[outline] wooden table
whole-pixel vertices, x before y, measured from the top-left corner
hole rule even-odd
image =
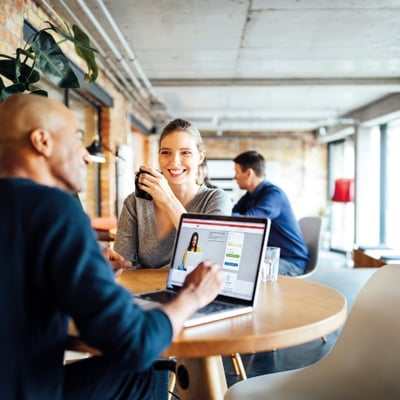
[[[380,248],[375,249],[370,249],[362,250],[358,249],[354,249],[353,252],[354,268],[378,268],[384,265],[389,264],[398,264],[400,261],[400,252],[397,250],[385,248],[379,249]]]
[[[342,326],[346,317],[346,300],[340,293],[324,285],[302,279],[279,276],[278,283],[260,283],[255,310],[249,314],[185,329],[166,352],[163,356],[176,356],[178,364],[177,381],[180,399],[222,399],[227,387],[221,355],[230,355],[234,353],[246,353],[268,351],[305,343],[324,336]],[[136,292],[165,287],[167,270],[136,270],[124,272],[119,279],[120,283],[131,291]]]

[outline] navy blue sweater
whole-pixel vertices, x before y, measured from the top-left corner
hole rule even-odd
[[[88,218],[74,198],[59,190],[37,184],[27,179],[0,179],[0,265],[2,277],[0,281],[0,392],[3,399],[60,399],[62,394],[63,376],[63,353],[66,345],[69,317],[73,318],[82,337],[88,344],[98,349],[123,368],[135,371],[149,368],[152,363],[169,344],[172,337],[172,328],[169,320],[163,312],[155,310],[144,312],[132,302],[132,294],[115,283],[112,270],[103,256]]]
[[[295,264],[305,270],[308,260],[308,250],[289,201],[284,191],[277,186],[266,180],[264,180],[252,193],[248,192],[243,196],[233,208],[232,214],[237,215],[265,217],[271,219],[271,228],[268,242],[268,246],[279,247],[281,248],[280,254],[281,258],[285,259]]]

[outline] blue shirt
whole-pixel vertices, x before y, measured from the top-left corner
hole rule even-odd
[[[252,193],[248,192],[243,196],[239,200],[232,210],[232,215],[255,216],[265,217],[271,219],[271,227],[268,241],[268,245],[281,248],[280,254],[281,258],[285,259],[300,267],[304,271],[308,262],[308,250],[288,198],[282,189],[267,180],[263,180]]]
[[[119,366],[133,372],[147,369],[169,344],[172,338],[172,326],[167,316],[160,310],[144,311],[133,303],[132,294],[117,284],[110,266],[104,258],[88,218],[76,200],[70,195],[57,189],[39,185],[27,179],[0,179],[0,265],[2,276],[0,283],[0,392],[3,399],[61,399],[63,386],[63,354],[66,347],[69,319],[73,318],[84,341],[101,352]]]

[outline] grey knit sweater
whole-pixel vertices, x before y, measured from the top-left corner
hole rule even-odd
[[[176,231],[176,229],[172,229],[165,238],[159,240],[157,229],[153,201],[137,198],[133,192],[125,199],[124,204],[119,220],[116,238],[114,244],[114,250],[121,254],[125,259],[132,261],[134,266],[145,268],[157,268],[168,266],[171,258]],[[199,213],[219,215],[231,215],[232,204],[228,194],[221,189],[211,189],[201,184],[196,195],[186,208],[187,212],[192,213]]]

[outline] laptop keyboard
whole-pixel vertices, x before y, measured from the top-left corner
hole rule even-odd
[[[238,305],[225,303],[224,303],[216,301],[212,302],[197,311],[203,314],[211,314],[225,311],[226,310],[234,309],[239,307]]]
[[[197,311],[203,314],[211,314],[225,311],[226,310],[234,309],[239,307],[238,305],[216,301],[215,300]],[[157,302],[163,304],[167,303],[175,298],[177,294],[173,292],[165,291],[156,291],[158,292],[153,292],[146,294],[139,295],[140,297],[146,300],[151,301]]]
[[[177,294],[173,292],[165,291],[159,291],[155,292],[152,292],[147,294],[143,294],[139,296],[145,300],[154,301],[163,304],[168,302],[172,300],[176,297]]]

